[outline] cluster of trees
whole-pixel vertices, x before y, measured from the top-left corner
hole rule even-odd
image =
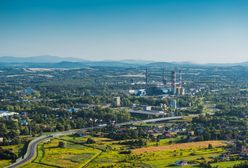
[[[109,134],[108,135],[109,138],[116,140],[134,139],[145,138],[149,137],[148,136],[148,135],[145,129],[141,127],[139,127],[136,129],[129,128],[127,127],[123,128],[117,127],[112,127],[108,129]]]
[[[11,151],[7,149],[4,149],[0,147],[0,159],[11,160],[13,161],[17,159],[17,155]]]
[[[237,139],[244,140],[248,138],[248,129],[247,131],[248,124],[247,117],[243,116],[248,116],[248,112],[247,107],[232,107],[225,111],[226,112],[220,111],[222,112],[216,112],[215,115],[208,115],[204,116],[202,115],[198,117],[193,119],[192,124],[192,126],[195,131],[196,135],[200,136],[202,140],[207,140],[220,139],[224,140],[233,139]]]
[[[63,110],[53,110],[49,107],[45,106],[41,106],[28,111],[28,118],[23,118],[28,121],[28,125],[21,125],[20,121],[24,119],[20,116],[14,120],[1,119],[0,124],[0,137],[4,137],[4,142],[2,145],[14,144],[18,144],[20,141],[19,135],[29,135],[30,133],[33,135],[42,134],[40,133],[47,132],[62,131],[72,129],[77,129],[85,127],[89,127],[107,123],[107,124],[121,122],[125,122],[131,119],[130,113],[126,110],[121,110],[110,108],[105,108],[97,107],[84,109],[77,112],[70,112]]]
[[[32,118],[31,126],[33,134],[34,133],[39,133],[49,131],[62,131],[72,129],[76,129],[85,127],[90,126],[94,126],[105,123],[115,122],[122,122],[129,121],[131,118],[130,114],[125,110],[121,110],[109,108],[94,107],[96,108],[90,108],[81,110],[77,112],[57,111],[52,110],[49,108],[44,108],[34,109],[31,111],[29,111],[29,117]]]
[[[18,144],[20,141],[19,137],[20,133],[20,127],[17,121],[9,120],[5,120],[1,119],[0,122],[0,137],[4,138],[3,139],[3,143],[2,143],[3,145]]]
[[[118,143],[120,144],[123,145],[128,145],[134,147],[140,147],[148,145],[147,144],[147,140],[143,138],[137,138],[139,139],[130,140],[122,142]]]

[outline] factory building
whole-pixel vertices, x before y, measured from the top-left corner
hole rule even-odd
[[[147,69],[146,67],[144,77],[145,75],[145,81],[142,81],[144,85],[145,84],[146,84],[145,88],[141,89],[142,88],[138,88],[134,90],[129,90],[129,92],[131,95],[142,96],[146,96],[167,95],[171,95],[176,96],[185,95],[185,88],[183,88],[183,82],[182,73],[181,69],[178,73],[176,70],[171,71],[171,73],[169,76],[171,79],[171,81],[168,85],[166,79],[166,73],[167,75],[169,74],[164,71],[167,69],[163,68],[162,70],[161,77],[161,81],[157,82],[153,81],[150,79],[150,83],[149,80],[148,67]],[[135,83],[137,84],[141,84],[142,83]]]

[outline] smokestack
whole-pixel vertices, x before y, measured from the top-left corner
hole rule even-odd
[[[179,86],[181,89],[182,85],[182,71],[180,69],[179,74]]]
[[[176,71],[175,70],[173,71],[172,72],[171,76],[172,80],[171,85],[172,89],[171,87],[172,90],[172,94],[175,95],[176,93]]]
[[[162,78],[164,86],[165,84],[166,86],[165,73],[166,68],[164,66],[163,71]]]
[[[148,68],[146,68],[146,84],[148,84]]]

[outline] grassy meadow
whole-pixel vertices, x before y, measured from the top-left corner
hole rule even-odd
[[[209,141],[189,143],[181,143],[183,144],[175,143],[181,138],[173,138],[165,139],[158,143],[149,142],[146,147],[131,149],[131,146],[123,145],[124,140],[122,141],[116,141],[111,139],[98,137],[93,137],[87,136],[83,137],[63,136],[64,137],[54,138],[49,141],[41,143],[38,147],[38,156],[31,162],[21,167],[24,168],[49,168],[53,167],[64,168],[87,168],[128,167],[156,168],[171,167],[176,168],[175,162],[180,160],[187,161],[190,165],[182,167],[199,167],[200,163],[214,160],[214,158],[225,152],[224,146],[226,145],[224,141]],[[212,164],[213,166],[226,167],[233,166],[241,161],[234,161],[232,162],[221,162]],[[86,143],[88,138],[94,139],[95,143],[89,144]],[[58,147],[59,142],[65,142],[65,147]],[[120,151],[131,151],[131,153],[121,154]],[[207,146],[212,143],[212,147],[210,150]]]
[[[34,162],[24,165],[23,167],[27,168],[40,167],[40,166],[45,167],[62,167],[69,168],[80,167],[89,160],[100,153],[102,151],[91,147],[83,146],[85,145],[80,144],[80,140],[82,143],[85,139],[78,139],[74,141],[70,140],[70,138],[62,137],[60,138],[55,138],[50,141],[45,141],[47,142],[41,143],[38,147],[38,153],[37,157],[32,161]],[[65,147],[58,147],[59,142],[63,142],[65,143]]]

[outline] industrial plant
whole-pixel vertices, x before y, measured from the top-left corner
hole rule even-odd
[[[183,86],[183,75],[182,70],[177,71],[176,69],[175,69],[169,72],[171,73],[166,72],[166,68],[163,68],[161,77],[162,81],[158,81],[152,80],[150,78],[150,72],[146,67],[144,78],[145,78],[144,82],[141,82],[133,83],[133,85],[137,85],[143,87],[135,90],[132,89],[128,91],[131,95],[142,96],[181,96],[185,95],[185,89]],[[167,79],[171,79],[169,83]]]

